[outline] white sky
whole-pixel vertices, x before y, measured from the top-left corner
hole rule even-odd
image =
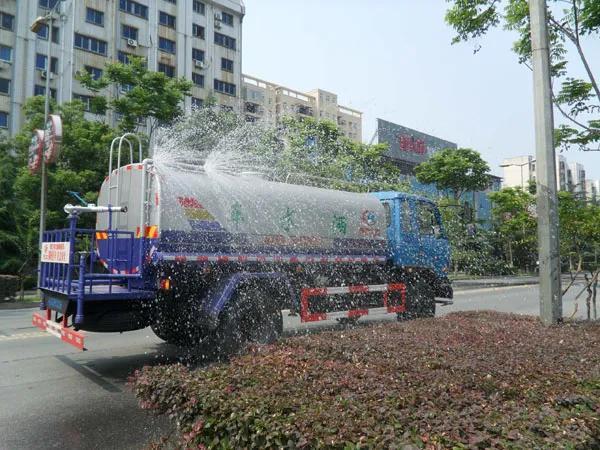
[[[318,87],[337,93],[339,103],[363,111],[363,141],[369,141],[375,130],[377,117],[419,130],[479,151],[490,164],[493,174],[502,175],[501,160],[506,157],[535,153],[534,144],[532,92],[532,76],[527,68],[517,63],[517,57],[510,51],[514,34],[497,30],[481,40],[482,49],[474,56],[475,43],[451,45],[453,30],[443,22],[448,3],[439,0],[245,0],[246,8],[243,31],[243,72],[304,92]],[[584,163],[589,178],[600,178],[600,152],[583,152],[571,151],[565,154],[569,162]],[[596,73],[600,75],[600,42],[586,46],[588,59]],[[579,60],[572,59],[574,66],[579,66]]]

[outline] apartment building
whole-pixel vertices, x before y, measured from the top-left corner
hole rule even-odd
[[[501,165],[503,169],[503,187],[521,187],[526,190],[531,182],[535,182],[536,178],[536,161],[534,157],[530,155],[526,155],[505,159]],[[585,195],[586,189],[586,172],[584,166],[579,163],[569,163],[563,155],[556,155],[556,168],[557,188],[562,191],[567,191],[579,194]]]
[[[586,200],[594,204],[600,205],[600,180],[585,180],[585,186]]]
[[[18,131],[23,121],[21,109],[27,97],[44,94],[46,77],[50,77],[50,93],[59,103],[78,98],[88,104],[91,93],[81,86],[74,75],[79,71],[88,71],[95,77],[101,77],[106,62],[115,61],[126,63],[131,55],[146,57],[149,69],[162,72],[171,77],[185,77],[193,82],[192,96],[185,99],[186,109],[201,105],[210,97],[225,108],[240,110],[242,26],[245,9],[242,0],[3,0],[0,4],[0,126],[12,134]],[[47,57],[49,29],[46,24],[34,34],[29,28],[37,17],[46,15],[58,2],[57,15],[53,22],[50,64]],[[105,93],[109,96],[119,96],[127,86]]]
[[[348,138],[358,142],[362,141],[362,112],[338,104],[338,98],[336,94],[325,90],[317,89],[307,92],[302,92],[244,74],[242,78],[242,85],[243,111],[248,121],[264,120],[268,123],[275,124],[283,117],[287,116],[302,117],[312,117],[318,120],[328,120],[337,124],[341,132]]]

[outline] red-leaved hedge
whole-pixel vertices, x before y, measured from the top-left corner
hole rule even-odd
[[[536,318],[488,312],[464,312],[439,318],[361,327],[290,338],[275,345],[259,348],[228,363],[195,370],[176,365],[143,368],[132,377],[132,386],[143,407],[171,415],[180,433],[175,444],[185,448],[402,448],[406,445],[430,448],[600,448],[600,324],[590,323],[566,324],[545,329]]]

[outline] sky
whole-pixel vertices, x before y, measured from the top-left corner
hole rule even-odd
[[[516,55],[511,51],[514,34],[496,29],[479,41],[451,45],[453,31],[443,20],[448,4],[442,0],[245,0],[246,8],[243,29],[243,73],[302,91],[308,91],[317,87],[336,93],[340,104],[363,111],[363,141],[370,141],[375,131],[377,118],[381,118],[478,150],[489,163],[493,173],[502,176],[502,170],[499,166],[504,158],[535,153],[533,121],[532,74],[525,66],[518,64]],[[581,152],[573,150],[564,154],[568,161],[584,163],[589,178],[600,178],[600,152]],[[600,43],[596,41],[584,49],[595,73],[600,73]],[[474,55],[474,49],[480,46],[481,50]]]

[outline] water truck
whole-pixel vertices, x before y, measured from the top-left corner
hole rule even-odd
[[[283,330],[282,309],[299,316],[302,323],[326,320],[354,321],[365,315],[396,314],[399,319],[435,316],[437,298],[452,299],[453,293],[448,277],[450,250],[438,207],[428,199],[400,192],[356,193],[267,180],[258,173],[222,171],[184,161],[158,162],[148,159],[134,161],[131,134],[113,140],[107,176],[100,189],[97,205],[65,206],[69,228],[44,231],[40,267],[41,311],[34,313],[33,324],[82,350],[85,346],[85,332],[121,332],[151,327],[159,338],[182,347],[206,343],[227,351],[248,342],[267,343],[276,340]],[[78,228],[78,220],[84,214],[96,214],[96,228]],[[130,162],[121,165],[122,145],[130,144]],[[118,149],[116,166],[113,170],[113,150]]]

